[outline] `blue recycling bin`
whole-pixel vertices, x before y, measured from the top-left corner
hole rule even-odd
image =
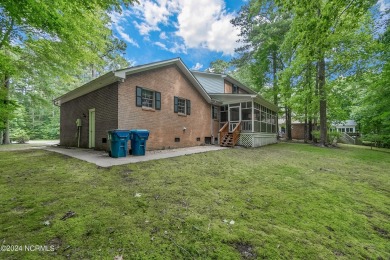
[[[146,151],[146,142],[148,139],[149,135],[149,131],[144,129],[135,129],[130,131],[131,147],[132,155],[137,156],[144,156]]]
[[[130,137],[129,130],[117,130],[119,129],[115,130],[108,131],[108,138],[110,142],[110,146],[109,155],[114,158],[125,157],[127,156],[128,146],[128,142]]]

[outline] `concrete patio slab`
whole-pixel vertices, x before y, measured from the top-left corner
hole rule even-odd
[[[98,151],[90,149],[74,148],[68,148],[52,146],[42,148],[45,150],[59,153],[95,164],[102,167],[108,167],[113,166],[140,162],[152,160],[162,159],[192,154],[220,150],[228,148],[217,146],[202,146],[183,148],[151,151],[147,151],[145,156],[134,156],[128,155],[127,157],[119,158],[113,158],[109,157],[107,152],[103,151]]]

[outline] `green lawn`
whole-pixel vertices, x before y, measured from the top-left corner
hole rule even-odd
[[[53,252],[34,251],[0,252],[0,259],[50,259],[54,257],[77,259],[112,259],[117,255],[123,255],[123,259],[233,259],[278,258],[327,259],[337,258],[346,259],[390,259],[390,152],[350,146],[331,149],[314,147],[310,145],[285,143],[254,149],[232,149],[108,168],[104,168],[58,154],[39,150],[0,152],[0,244],[5,245],[46,245],[48,249],[55,248]],[[67,211],[75,212],[75,216],[61,221]]]

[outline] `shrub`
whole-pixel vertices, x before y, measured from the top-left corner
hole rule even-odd
[[[26,131],[21,129],[17,129],[13,131],[11,135],[11,140],[18,143],[25,143],[29,141],[29,137]]]
[[[363,144],[367,145],[367,144],[372,146],[373,145],[376,147],[390,148],[390,135],[382,134],[367,134],[369,135],[365,135],[362,139],[363,139]]]
[[[334,141],[335,139],[337,144],[337,140],[341,137],[341,132],[333,131],[332,132],[328,132],[328,141],[329,143],[333,143]]]
[[[313,130],[311,133],[315,139],[319,140],[320,138],[320,131],[318,130]]]

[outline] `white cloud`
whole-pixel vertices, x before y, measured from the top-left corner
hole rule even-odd
[[[116,29],[118,33],[122,38],[125,41],[133,45],[134,46],[139,48],[140,47],[139,44],[126,33],[125,32],[123,27],[118,25],[117,27],[116,25]]]
[[[164,40],[168,38],[165,32],[161,32],[159,36],[160,39]]]
[[[140,34],[145,36],[149,35],[149,32],[152,31],[159,31],[160,29],[156,26],[151,26],[146,23],[142,22],[143,23],[139,23],[135,21],[133,23],[138,30]]]
[[[223,0],[141,0],[140,3],[134,6],[134,14],[141,21],[133,23],[139,31],[141,35],[148,35],[153,31],[161,31],[160,25],[169,25],[174,26],[177,30],[174,34],[181,39],[185,44],[180,44],[175,42],[173,47],[168,49],[177,52],[186,52],[187,48],[205,48],[214,51],[221,52],[226,55],[234,55],[234,49],[238,47],[237,43],[239,30],[233,26],[229,21],[235,17],[232,13],[227,13],[225,5]],[[162,32],[160,35],[160,40],[166,40],[166,34]],[[169,19],[177,15],[177,22]]]
[[[388,2],[385,0],[378,0],[377,4],[379,5],[379,11],[383,13],[390,8],[390,2]]]
[[[176,42],[175,41],[173,47],[169,48],[168,50],[173,53],[182,53],[187,54],[187,48],[184,44],[180,44]]]
[[[120,13],[116,12],[113,12],[109,13],[110,18],[112,23],[111,22],[111,26],[112,30],[116,30],[123,40],[133,45],[134,46],[139,48],[139,44],[126,33],[124,29],[120,24],[126,22],[128,17],[130,17],[132,13],[128,10],[124,10]]]
[[[157,26],[160,24],[168,24],[169,18],[173,13],[173,12],[177,10],[177,3],[172,3],[178,0],[159,0],[155,1],[151,0],[144,0],[134,6],[135,13],[138,18],[143,21],[141,23],[135,22],[134,23],[141,35],[148,35],[150,31],[158,31],[161,29]]]
[[[194,66],[190,69],[195,70],[199,70],[204,67],[203,66],[203,65],[199,63],[196,63],[195,66]]]
[[[180,44],[176,42],[174,42],[172,47],[168,48],[166,44],[159,42],[154,42],[153,44],[160,47],[161,49],[174,53],[182,53],[187,54],[187,50],[185,45],[184,44]]]
[[[169,50],[168,49],[165,44],[164,44],[160,42],[154,42],[154,45],[158,46],[165,50]]]

